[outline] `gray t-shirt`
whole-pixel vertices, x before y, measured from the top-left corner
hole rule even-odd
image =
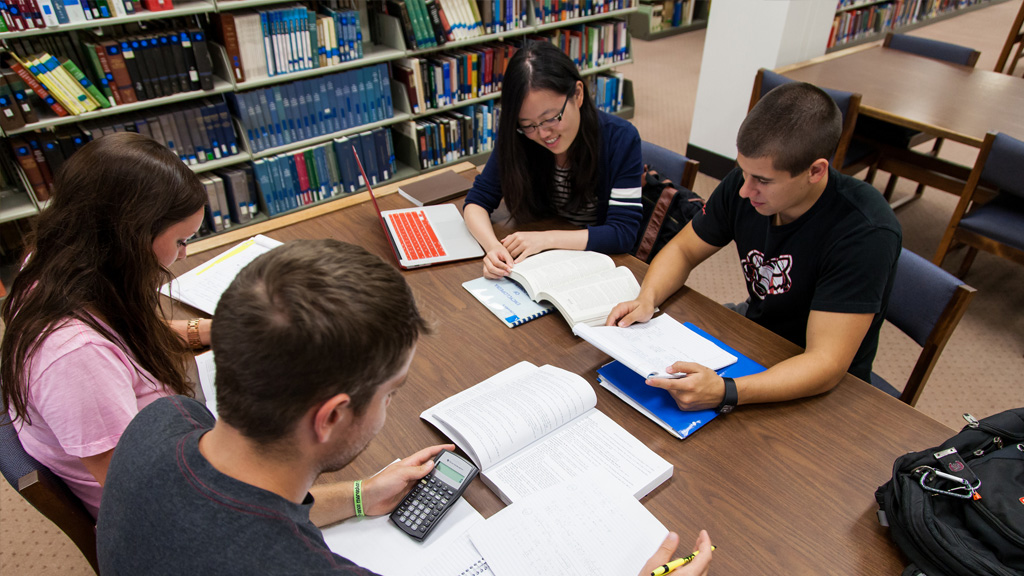
[[[187,397],[175,396],[157,400],[142,410],[126,429],[117,446],[107,474],[98,523],[98,555],[102,575],[169,574],[323,574],[361,576],[374,574],[329,551],[319,530],[308,518],[313,499],[308,493],[303,504],[295,504],[275,494],[228,477],[214,469],[198,450],[199,438],[214,425],[214,418],[203,404]]]

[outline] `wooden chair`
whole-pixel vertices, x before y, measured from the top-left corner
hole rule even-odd
[[[1011,75],[1013,74],[1017,63],[1024,55],[1024,24],[1024,3],[1020,3],[1022,4],[1010,29],[1007,38],[1001,51],[995,67],[995,72],[1004,72]],[[1016,50],[1011,59],[1011,53],[1013,53],[1015,44],[1017,45]],[[1009,62],[1009,70],[1005,69]]]
[[[1021,176],[1020,166],[1024,166],[1024,142],[1003,134],[990,132],[986,136],[972,171],[933,260],[936,265],[941,265],[954,242],[966,244],[968,249],[957,275],[960,279],[965,277],[979,249],[1024,265],[1024,181]],[[999,192],[986,201],[979,197],[979,187],[983,184],[994,187]]]
[[[926,383],[952,333],[958,324],[976,290],[919,255],[904,249],[898,261],[896,276],[888,304],[886,319],[922,346],[922,351],[904,388],[902,394],[876,373],[871,373],[871,384],[910,405],[915,406]]]
[[[0,420],[0,471],[6,479],[27,501],[61,529],[78,547],[94,570],[98,573],[95,521],[82,503],[70,490],[65,483],[50,470],[26,453],[4,405]]]
[[[832,160],[832,165],[843,174],[852,175],[866,168],[872,168],[876,163],[879,153],[871,146],[853,138],[854,132],[860,110],[861,94],[823,88],[835,101],[843,116],[843,127],[838,146]],[[761,98],[771,90],[779,86],[794,81],[786,77],[767,69],[761,68],[756,74],[748,111],[752,109]],[[875,173],[871,169],[865,181],[871,182]]]
[[[646,141],[642,141],[642,158],[645,166],[649,166],[658,171],[663,177],[667,177],[682,187],[692,190],[699,170],[699,163],[683,155]]]
[[[886,35],[883,46],[889,48],[955,64],[974,67],[980,55],[979,51],[954,44],[908,35],[890,33]],[[935,140],[929,155],[936,158],[945,139],[927,133],[895,125],[881,120],[864,118],[858,128],[858,132],[869,140],[904,149],[909,149],[930,141]],[[894,209],[920,198],[926,185],[920,182],[913,195],[894,203],[891,200],[899,175],[891,174],[883,194]]]

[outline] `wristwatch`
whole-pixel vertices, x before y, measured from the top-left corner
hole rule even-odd
[[[725,388],[724,396],[722,401],[715,409],[716,413],[721,414],[727,414],[734,410],[738,403],[738,394],[736,385],[733,378],[723,377]]]

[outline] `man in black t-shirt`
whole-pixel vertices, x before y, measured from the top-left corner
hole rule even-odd
[[[881,194],[870,185],[837,172],[828,165],[842,130],[842,116],[830,96],[808,83],[789,83],[770,92],[750,111],[737,136],[738,166],[718,185],[701,213],[660,252],[648,271],[637,299],[617,305],[606,324],[624,326],[651,319],[655,307],[680,288],[695,267],[730,242],[735,240],[750,298],[745,316],[806,349],[762,373],[732,380],[696,363],[676,362],[669,371],[688,374],[684,379],[649,379],[649,384],[669,390],[682,410],[715,408],[725,413],[738,404],[782,401],[822,393],[834,387],[847,371],[868,382],[901,246],[901,227]]]

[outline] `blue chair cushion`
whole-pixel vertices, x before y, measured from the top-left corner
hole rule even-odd
[[[956,290],[962,283],[959,279],[922,257],[904,248],[899,258],[896,275],[886,311],[886,319],[918,343],[923,346]]]
[[[24,476],[35,470],[48,470],[25,451],[18,437],[17,432],[9,417],[5,407],[4,412],[0,416],[0,471],[11,486],[18,490],[18,481]]]
[[[787,83],[793,82],[793,80],[769,70],[765,69],[762,76],[762,82],[760,92],[761,98],[771,90],[777,87]],[[849,107],[852,93],[843,91],[826,88],[821,88],[833,98],[840,110],[843,118],[845,120]]]
[[[959,227],[985,236],[1009,246],[1019,249],[1024,250],[1024,198],[1001,193],[990,202],[973,210],[964,216],[959,223]]]
[[[891,385],[885,380],[874,372],[872,372],[870,376],[871,379],[870,384],[882,391],[896,398],[900,398],[901,392]]]
[[[949,43],[918,37],[900,34],[894,34],[888,47],[898,50],[959,65],[968,65],[970,58],[975,51],[971,48]]]
[[[668,178],[677,184],[681,183],[683,175],[688,158],[678,153],[646,141],[642,141],[642,159],[644,164],[649,165],[663,176]]]
[[[986,161],[982,174],[983,180],[999,188],[1001,192],[1005,192],[1024,199],[1024,179],[1021,174],[1021,166],[1024,162],[1024,142],[999,132],[996,136]]]

